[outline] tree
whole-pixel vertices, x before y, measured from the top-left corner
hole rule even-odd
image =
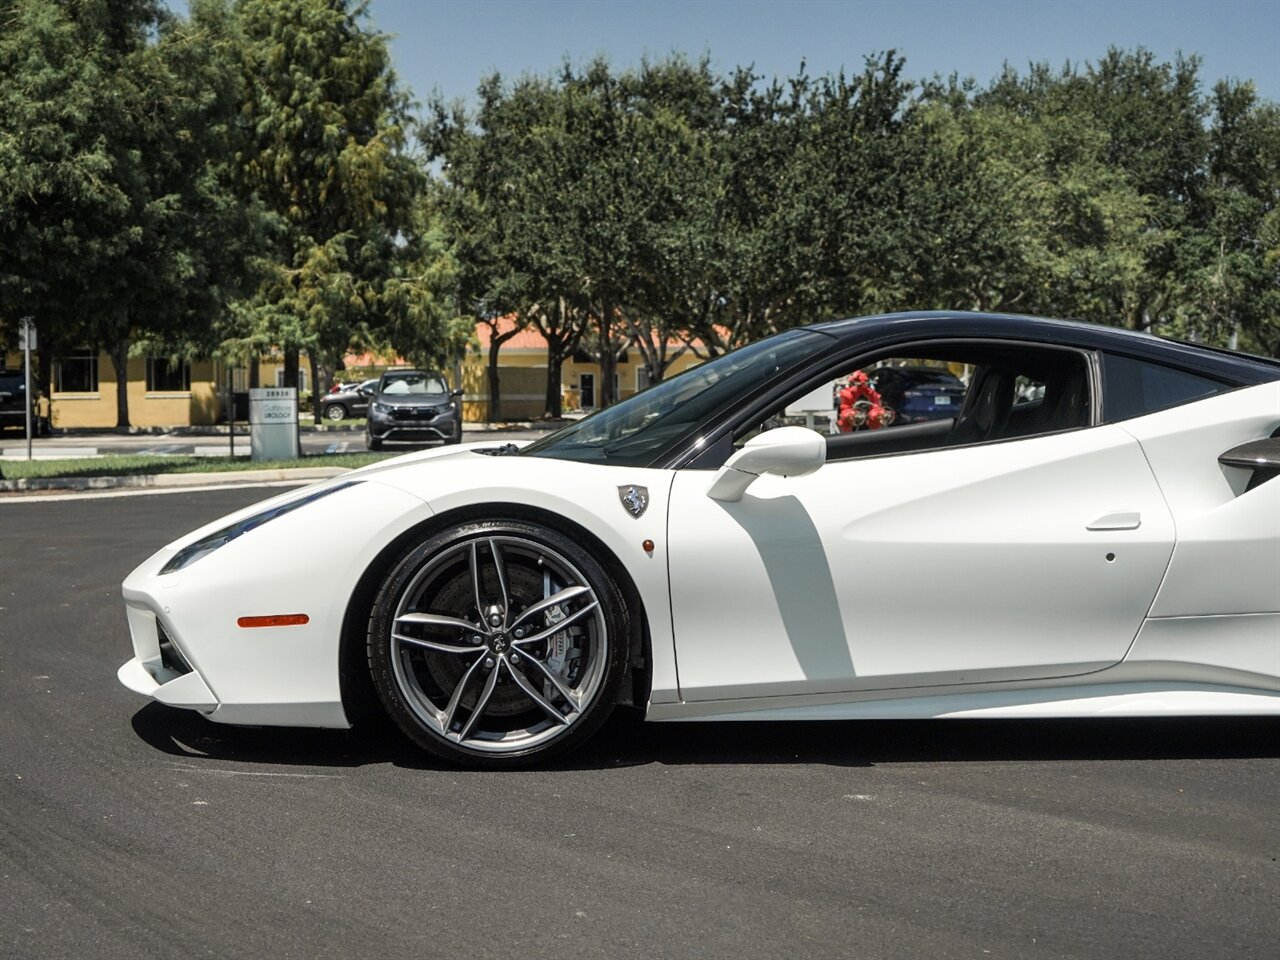
[[[225,7],[215,2],[194,2],[191,20],[171,17],[154,0],[100,0],[65,6],[22,0],[7,5],[3,14],[14,27],[0,45],[0,69],[17,81],[2,88],[9,125],[0,134],[0,165],[4,182],[0,248],[13,252],[0,283],[10,307],[42,318],[46,344],[60,349],[77,343],[108,350],[117,374],[117,426],[128,426],[127,364],[132,342],[180,355],[208,346],[212,322],[243,275],[243,245],[252,235],[250,214],[227,195],[223,165],[235,91],[233,65],[227,56]]]
[[[238,312],[239,325],[230,332],[230,340],[250,350],[281,349],[286,385],[296,386],[300,350],[306,349],[312,358],[317,412],[323,384],[349,347],[373,342],[373,330],[387,323],[386,309],[393,303],[404,318],[415,314],[405,299],[421,288],[398,281],[388,298],[385,284],[396,275],[398,261],[423,249],[404,243],[404,233],[412,229],[416,198],[425,180],[421,168],[406,150],[409,99],[396,83],[386,37],[366,28],[366,3],[349,0],[240,0],[237,5],[244,89],[239,121],[245,137],[236,164],[243,197],[263,204],[272,218],[271,253],[264,265],[265,280]]]
[[[1141,270],[1112,295],[1111,316],[1133,329],[1150,329],[1171,318],[1184,295],[1181,265],[1187,260],[1181,244],[1197,230],[1195,215],[1203,192],[1208,140],[1205,122],[1208,107],[1199,91],[1198,58],[1178,56],[1173,63],[1160,63],[1144,48],[1129,53],[1112,47],[1099,61],[1081,70],[1069,64],[1056,74],[1043,64],[1034,65],[1024,78],[1011,69],[977,99],[978,105],[1000,104],[1022,115],[1038,119],[1056,116],[1087,118],[1107,136],[1102,157],[1107,168],[1121,174],[1146,205]]]
[[[1273,355],[1280,352],[1280,269],[1275,232],[1280,212],[1280,106],[1259,101],[1252,85],[1222,81],[1214,89],[1207,178],[1198,213],[1199,227],[1183,245],[1184,262],[1180,265],[1188,294],[1179,311],[1186,334],[1213,342],[1234,344],[1241,338],[1248,347]]]

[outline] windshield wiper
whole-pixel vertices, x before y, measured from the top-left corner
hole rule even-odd
[[[492,456],[508,456],[517,454],[521,448],[517,444],[509,442],[496,447],[477,450],[474,452]]]

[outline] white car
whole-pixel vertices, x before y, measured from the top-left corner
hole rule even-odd
[[[474,444],[408,455],[267,501],[215,522],[165,547],[133,571],[123,586],[134,653],[118,676],[134,692],[232,724],[345,727],[369,709],[382,709],[424,749],[461,763],[504,768],[546,758],[583,742],[619,703],[641,707],[651,721],[851,718],[1139,716],[1280,714],[1280,363],[1098,326],[1011,316],[932,313],[872,317],[794,329],[709,362],[527,446]],[[887,364],[946,367],[969,385],[954,417],[831,436],[780,423],[788,404],[853,371]],[[323,543],[357,543],[339,567]]]

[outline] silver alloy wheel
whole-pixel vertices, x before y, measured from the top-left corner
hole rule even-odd
[[[528,538],[506,535],[481,535],[454,544],[421,567],[398,596],[388,642],[394,684],[421,726],[451,744],[490,754],[525,751],[563,736],[589,710],[606,676],[610,640],[601,602],[584,574],[562,554]]]
[[[335,403],[325,406],[323,413],[325,419],[336,422],[345,419],[346,415],[345,408],[340,404]]]

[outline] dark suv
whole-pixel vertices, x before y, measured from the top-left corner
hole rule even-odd
[[[19,371],[0,371],[0,429],[15,428],[25,432],[26,424],[26,413],[24,375]],[[33,428],[38,429],[33,411]]]
[[[461,390],[450,391],[443,375],[438,372],[407,369],[396,369],[384,373],[370,402],[366,422],[366,444],[369,450],[379,450],[386,444],[420,444],[432,442],[457,443],[461,441]]]

